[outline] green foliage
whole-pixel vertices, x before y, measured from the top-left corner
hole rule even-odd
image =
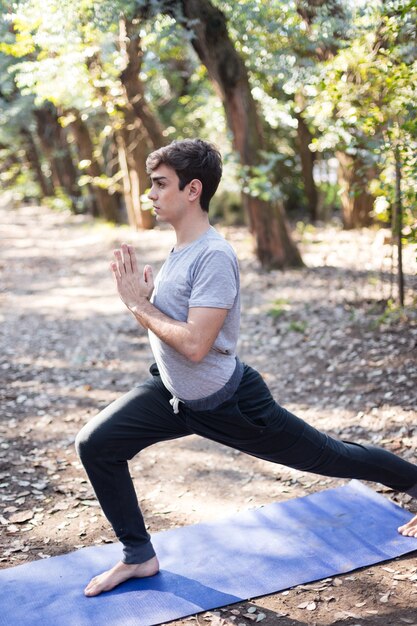
[[[264,199],[281,198],[287,208],[295,205],[299,208],[306,203],[297,136],[298,116],[304,113],[304,109],[316,97],[322,62],[318,59],[328,51],[334,51],[343,46],[348,46],[349,38],[353,36],[353,10],[346,6],[341,9],[337,1],[325,3],[321,6],[314,5],[315,19],[308,25],[305,19],[305,12],[309,13],[309,3],[284,0],[276,0],[266,3],[261,0],[244,0],[240,3],[219,1],[215,3],[226,13],[235,45],[245,59],[254,87],[252,91],[265,120],[265,134],[268,139],[268,152],[274,153],[275,157],[272,169],[262,168],[261,172],[246,172],[246,177],[253,178],[251,182],[246,181],[247,191]],[[326,189],[326,196],[337,199],[336,193]],[[311,120],[310,130],[314,136],[317,132],[317,128]]]
[[[289,330],[295,332],[302,334],[306,333],[307,327],[307,323],[303,321],[291,321],[289,325]]]
[[[159,119],[167,137],[174,138],[199,136],[213,140],[225,153],[230,150],[223,108],[196,56],[189,45],[189,36],[173,17],[159,14],[162,4],[145,2],[97,2],[93,0],[60,1],[54,0],[27,0],[16,4],[16,10],[12,18],[14,33],[9,34],[5,58],[10,68],[9,80],[19,96],[14,105],[21,104],[22,98],[28,98],[32,108],[51,101],[62,113],[60,122],[65,126],[75,109],[90,129],[99,155],[107,148],[109,136],[120,128],[122,111],[129,105],[120,77],[126,62],[120,43],[119,22],[121,17],[132,19],[137,28],[143,53],[140,78],[143,84],[148,105]],[[114,185],[114,174],[96,181],[102,188]],[[82,187],[92,180],[84,174],[79,180]]]
[[[406,12],[403,2],[393,0],[382,7],[377,3],[367,4],[357,18],[355,39],[349,47],[341,49],[335,56],[322,66],[319,87],[314,101],[307,108],[312,122],[320,131],[320,135],[313,139],[313,149],[318,151],[331,150],[341,150],[353,156],[358,156],[363,163],[374,168],[376,174],[370,190],[376,197],[374,216],[383,221],[390,221],[395,200],[395,153],[397,152],[401,161],[405,223],[404,233],[408,239],[415,241],[416,223],[417,159],[417,44],[416,35],[417,15],[416,6],[409,2]]]
[[[374,321],[372,325],[374,328],[389,327],[394,325],[400,321],[404,321],[406,318],[406,312],[403,307],[399,306],[394,300],[390,298],[386,303],[382,314],[378,315]]]
[[[273,301],[271,308],[268,310],[268,314],[275,319],[282,317],[285,313],[290,310],[291,306],[287,299],[280,298]]]
[[[403,134],[402,141],[408,140],[407,144],[403,143],[398,151],[401,158],[402,188],[402,215],[404,243],[417,244],[417,139]],[[396,202],[395,179],[395,156],[390,144],[386,149],[385,157],[379,178],[373,181],[371,189],[376,197],[374,208],[374,216],[382,223],[390,225],[393,219],[393,211]]]
[[[221,220],[226,225],[233,226],[245,224],[245,217],[242,206],[241,195],[237,189],[235,191],[228,189],[226,185],[222,185],[222,188],[219,190],[211,201],[210,206],[210,220],[217,221]]]
[[[34,179],[33,173],[31,169],[21,162],[14,162],[7,167],[3,167],[0,171],[0,187],[4,190],[11,190],[13,198],[16,202],[20,202],[28,200],[36,200],[40,199],[41,195],[38,183]],[[0,161],[6,158],[5,155],[6,150],[0,150]]]
[[[58,188],[56,191],[54,196],[43,199],[43,203],[51,209],[58,212],[73,212],[73,203],[66,193],[62,189]]]
[[[21,128],[35,129],[32,110],[50,101],[59,109],[63,126],[75,109],[90,129],[97,156],[109,153],[115,132],[120,129],[122,112],[128,104],[120,76],[127,62],[120,41],[119,18],[131,19],[142,44],[140,77],[146,102],[163,127],[167,139],[198,136],[214,141],[225,155],[226,168],[218,202],[213,204],[213,215],[221,215],[226,205],[229,221],[241,220],[239,190],[266,201],[282,200],[287,207],[305,204],[297,129],[301,115],[312,137],[311,147],[325,162],[339,150],[360,158],[366,167],[373,166],[376,175],[370,189],[376,195],[375,217],[390,220],[395,197],[394,176],[394,149],[399,151],[402,167],[405,222],[404,236],[416,241],[417,145],[417,44],[416,39],[417,1],[398,0],[345,3],[337,0],[321,3],[293,0],[271,0],[212,1],[226,14],[230,34],[249,71],[253,95],[263,116],[263,129],[267,147],[256,167],[237,168],[221,101],[191,45],[192,30],[185,29],[180,3],[163,0],[20,0],[2,10],[0,24],[0,144],[21,149]],[[120,185],[120,174],[113,169],[94,181],[82,170],[80,185],[94,182],[105,188]],[[338,186],[333,182],[321,181],[319,187],[326,207],[338,205]]]
[[[249,195],[265,201],[277,200],[282,199],[282,194],[280,188],[273,183],[271,174],[274,170],[277,164],[282,160],[283,156],[275,153],[267,153],[263,152],[263,163],[251,167],[243,165],[240,169],[241,178],[243,182],[243,191]]]
[[[32,96],[24,96],[17,88],[15,81],[16,66],[14,57],[0,51],[0,144],[5,145],[14,145],[19,149],[19,134],[21,128],[30,126],[31,122],[31,115],[34,105],[34,100]],[[9,33],[6,39],[11,40],[11,37]]]
[[[307,322],[303,320],[289,319],[291,312],[291,304],[286,298],[279,298],[274,301],[268,311],[268,315],[274,319],[275,323],[280,323],[281,328],[285,330],[285,332],[294,332],[304,334],[307,329]]]

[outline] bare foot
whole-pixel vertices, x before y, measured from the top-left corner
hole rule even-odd
[[[417,515],[416,515],[408,522],[402,526],[398,528],[398,532],[404,536],[417,537]]]
[[[156,556],[143,563],[137,564],[126,564],[122,562],[118,562],[112,569],[106,571],[92,579],[84,590],[84,594],[89,597],[98,595],[103,592],[108,591],[125,581],[131,578],[139,578],[152,576],[158,573],[159,569],[159,563]]]

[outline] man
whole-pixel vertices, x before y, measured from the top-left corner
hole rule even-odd
[[[151,266],[146,265],[140,272],[132,246],[124,245],[114,252],[114,260],[111,265],[120,298],[142,326],[147,329],[156,364],[151,367],[152,378],[114,402],[86,425],[78,435],[76,446],[101,506],[123,546],[123,560],[107,571],[92,579],[84,591],[87,596],[94,596],[111,589],[129,578],[152,576],[158,572],[159,565],[137,501],[127,462],[142,449],[154,443],[195,433],[264,459],[323,475],[376,481],[417,497],[417,467],[387,451],[374,447],[337,441],[318,431],[284,409],[275,402],[262,378],[256,371],[240,362],[236,355],[239,323],[239,269],[233,249],[210,225],[208,215],[209,203],[218,186],[222,171],[221,156],[213,146],[199,139],[175,142],[152,153],[146,164],[153,185],[148,197],[152,200],[157,220],[171,224],[176,232],[176,243],[154,282]],[[403,534],[417,537],[417,516],[398,530]]]

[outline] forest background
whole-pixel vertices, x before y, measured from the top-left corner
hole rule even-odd
[[[68,208],[75,213],[88,212],[99,218],[141,229],[153,228],[154,221],[146,195],[148,184],[144,161],[150,151],[175,139],[199,136],[217,144],[225,157],[225,177],[213,207],[213,217],[228,223],[247,223],[254,237],[256,254],[264,268],[281,268],[303,264],[287,219],[301,227],[336,217],[345,228],[359,228],[380,220],[390,223],[398,244],[416,239],[417,140],[416,89],[417,80],[416,1],[398,0],[344,3],[337,0],[292,0],[221,2],[206,0],[67,1],[29,0],[3,4],[1,15],[0,71],[0,181],[3,189],[11,189],[15,200],[36,199],[54,208]]]

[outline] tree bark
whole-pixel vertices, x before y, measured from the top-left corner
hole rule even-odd
[[[311,221],[314,223],[318,217],[318,194],[316,185],[314,180],[313,171],[315,160],[315,154],[310,150],[309,145],[311,142],[313,137],[300,112],[296,116],[298,121],[297,134],[300,158],[302,169],[302,174],[304,185],[304,190],[307,202]]]
[[[119,161],[122,174],[123,190],[129,225],[133,228],[138,229],[152,229],[155,223],[153,215],[150,210],[143,209],[141,199],[141,197],[149,185],[149,181],[145,165],[147,153],[146,143],[137,126],[137,121],[133,113],[130,109],[123,110],[124,120],[124,125],[116,132],[116,139]]]
[[[94,147],[88,127],[78,114],[78,112],[73,112],[73,120],[68,126],[72,130],[80,158],[80,160],[84,160],[90,162],[86,169],[87,174],[92,178],[100,178],[103,173],[103,168],[99,161],[95,156],[94,151]],[[107,190],[96,185],[93,180],[90,187],[94,198],[94,203],[99,216],[111,222],[119,223],[120,219],[116,197]]]
[[[166,139],[163,133],[163,129],[157,118],[150,109],[147,103],[144,95],[145,91],[144,86],[139,76],[141,70],[143,54],[140,37],[137,25],[132,24],[132,21],[122,18],[119,24],[120,31],[119,42],[120,48],[125,58],[125,67],[120,76],[121,81],[124,88],[127,99],[131,106],[133,111],[142,123],[152,143],[152,148],[157,149],[167,143]]]
[[[202,62],[206,67],[210,78],[214,84],[222,100],[225,109],[228,125],[232,132],[234,147],[239,154],[241,163],[250,167],[260,163],[260,153],[265,147],[260,120],[255,102],[252,96],[247,72],[243,61],[236,51],[228,35],[225,15],[208,0],[180,0],[184,15],[192,26],[187,26],[193,33],[192,44]],[[290,234],[290,230],[284,215],[284,209],[280,203],[263,201],[244,194],[243,199],[244,207],[249,217],[250,225],[256,241],[256,254],[264,267],[283,268],[287,266],[298,266],[302,264],[301,256]]]
[[[125,86],[125,96],[122,103],[117,105],[117,116],[113,119],[114,127],[112,146],[114,150],[113,157],[107,167],[113,176],[117,176],[120,171],[122,183],[122,194],[126,210],[128,223],[135,229],[144,228],[148,229],[154,226],[153,215],[148,211],[141,208],[141,196],[149,185],[149,180],[144,167],[138,170],[131,154],[132,150],[132,141],[135,148],[141,141],[143,145],[142,153],[146,149],[145,161],[148,153],[153,147],[148,131],[144,129],[144,124],[137,114],[139,109],[135,112],[126,92]],[[89,60],[88,67],[93,76],[99,79],[104,75],[100,57],[96,54]],[[123,19],[119,24],[122,32],[119,36],[119,44],[125,57],[125,64],[130,62],[126,51],[127,37]],[[129,88],[129,92],[133,99],[135,95],[134,91],[135,81],[129,82],[130,71],[133,75],[133,70],[129,70],[125,77]],[[111,98],[105,86],[101,86],[97,92],[103,100]],[[157,123],[152,126],[156,134]],[[116,162],[120,170],[115,171]],[[154,134],[154,141],[159,136]],[[145,171],[145,178],[142,172]]]
[[[398,292],[399,303],[401,307],[404,307],[404,279],[403,262],[402,239],[403,234],[402,231],[403,213],[402,200],[402,167],[400,150],[397,145],[394,150],[395,164],[395,178],[396,182],[395,187],[395,203],[393,215],[393,239],[395,236],[397,243],[397,252],[398,268],[397,272]]]
[[[341,189],[342,216],[344,227],[347,229],[369,226],[373,222],[371,214],[375,198],[368,190],[368,183],[375,177],[375,173],[374,169],[367,166],[361,161],[350,156],[343,152],[337,152],[337,156],[339,163],[339,184]]]
[[[138,128],[137,120],[131,120],[131,123],[126,130],[125,138],[127,150],[127,155],[131,185],[137,228],[144,229],[152,229],[155,225],[155,219],[151,210],[143,207],[142,197],[149,186],[149,176],[146,170],[146,160],[147,156],[151,150],[142,128]]]
[[[46,105],[44,107],[35,110],[34,114],[37,121],[37,131],[42,149],[50,164],[52,179],[55,190],[60,187],[65,191],[72,201],[75,210],[77,199],[82,195],[77,183],[77,173],[72,158],[67,140],[63,129],[59,123],[58,116],[54,107]]]
[[[137,224],[133,202],[132,190],[127,155],[127,151],[124,133],[119,129],[115,134],[115,139],[117,147],[120,169],[122,174],[123,194],[126,210],[129,225],[134,228],[137,228]]]
[[[43,197],[53,196],[54,192],[53,186],[51,180],[46,177],[42,169],[39,153],[31,132],[25,127],[21,127],[21,135],[23,136],[24,146],[26,157],[38,183]]]
[[[158,119],[151,110],[145,98],[145,89],[140,77],[143,54],[140,37],[137,24],[133,24],[131,20],[122,17],[119,23],[119,46],[125,60],[125,66],[120,75],[120,79],[123,86],[127,102],[121,111],[124,119],[124,123],[118,134],[118,149],[123,175],[125,199],[129,222],[132,227],[139,229],[152,229],[155,224],[154,215],[147,209],[143,209],[141,197],[149,185],[149,179],[146,170],[146,157],[152,149],[157,149],[166,144],[166,139],[163,133],[163,129]]]

